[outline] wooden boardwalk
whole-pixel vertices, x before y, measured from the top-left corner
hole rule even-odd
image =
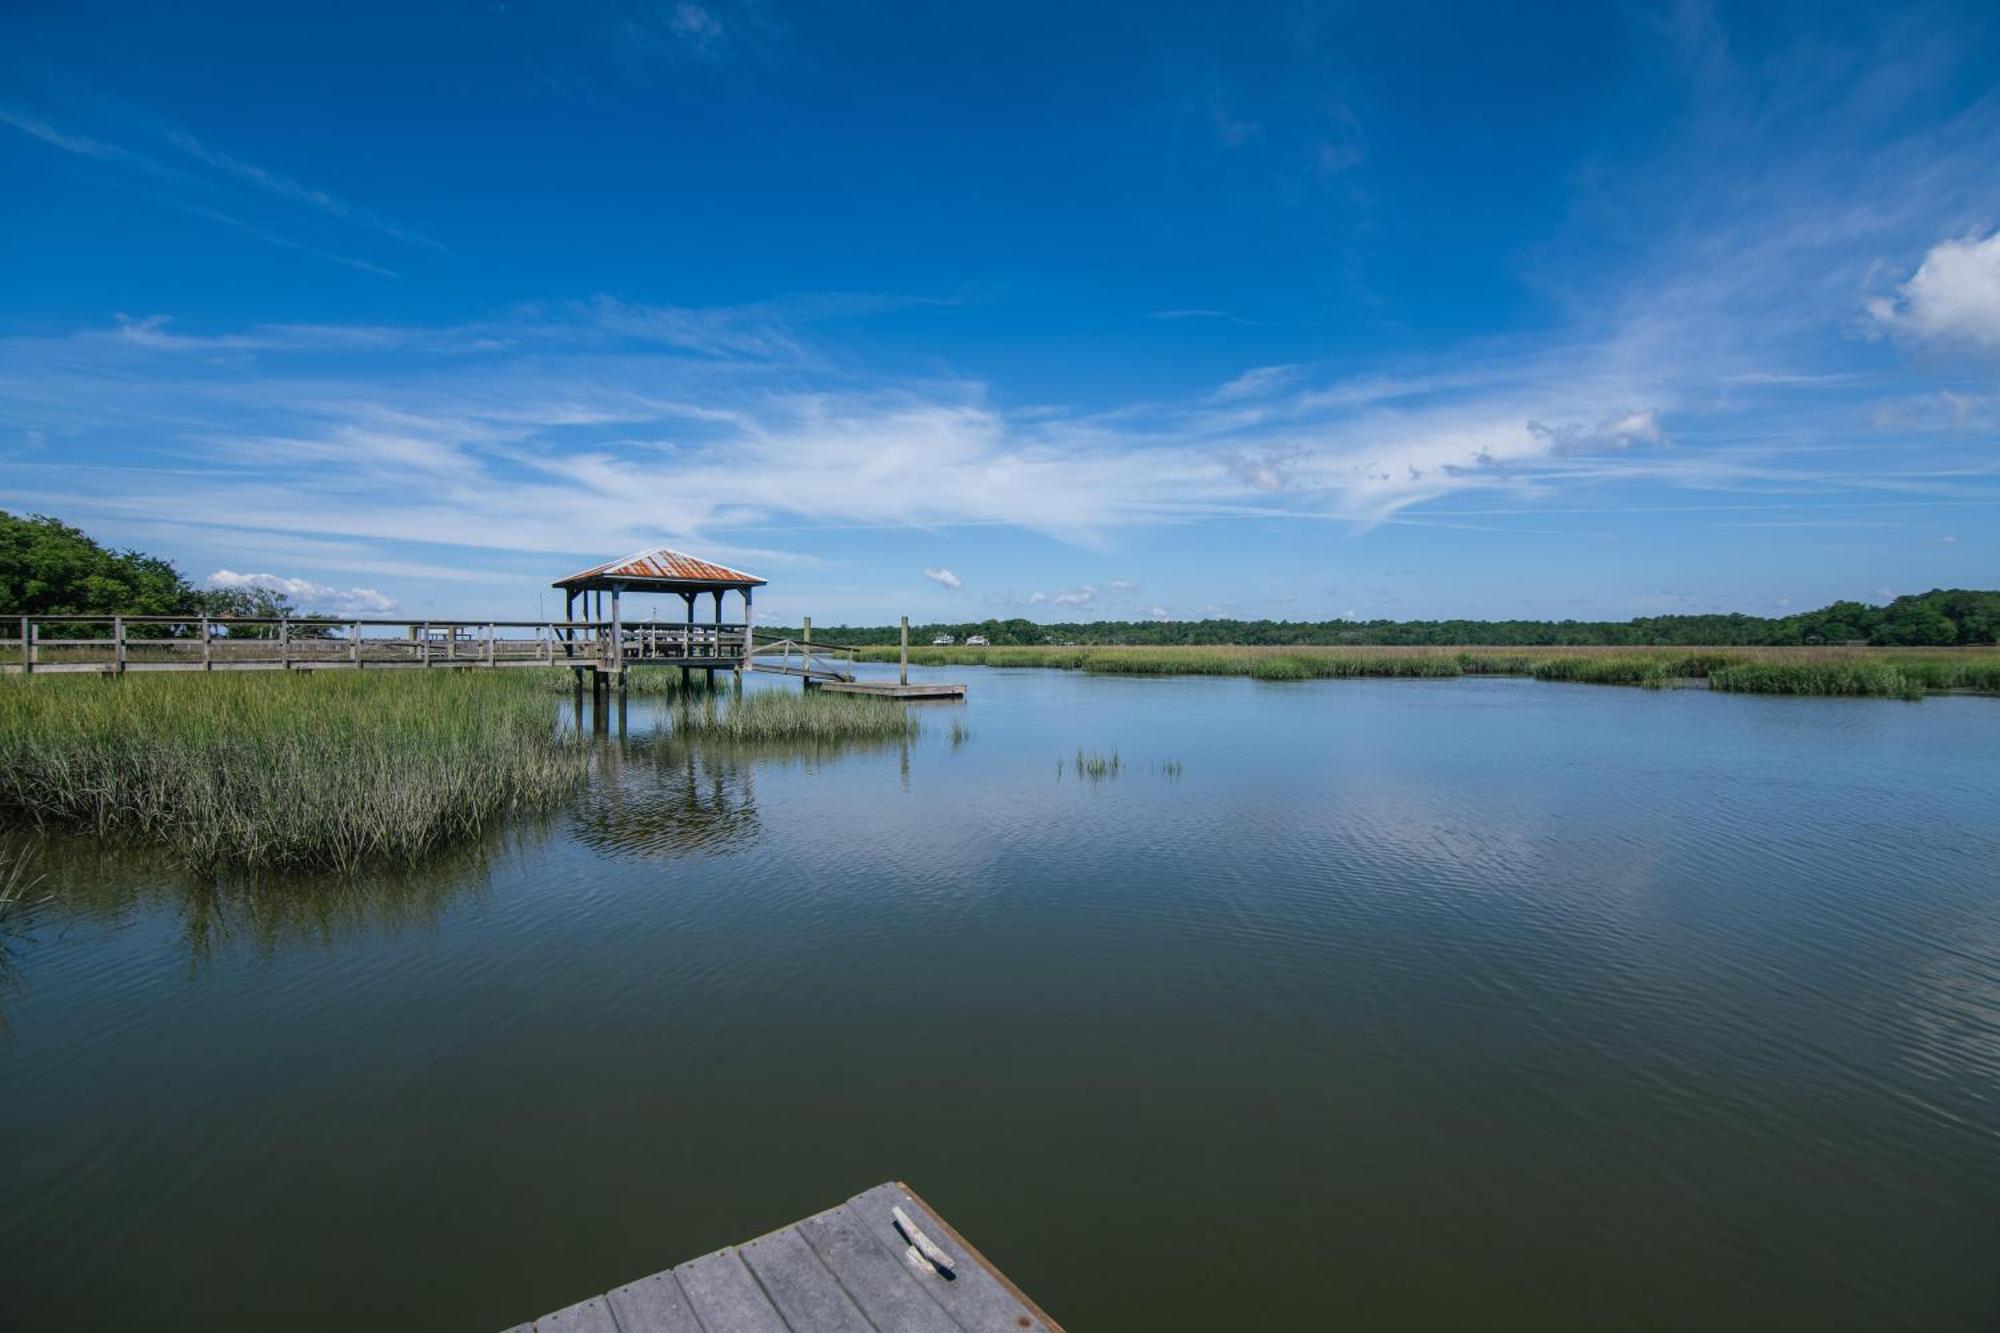
[[[1060,1328],[906,1186],[898,1182],[879,1185],[830,1210],[737,1246],[733,1245],[518,1326],[509,1333],[1019,1333],[1024,1330],[1062,1333]]]
[[[919,683],[867,680],[818,680],[811,686],[824,692],[858,694],[900,699],[956,699],[965,697],[967,687],[962,683],[927,682]]]

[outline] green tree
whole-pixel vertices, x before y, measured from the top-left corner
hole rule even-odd
[[[0,614],[58,615],[177,614],[197,609],[198,594],[169,561],[132,550],[119,551],[103,547],[80,530],[47,515],[19,516],[0,510]]]

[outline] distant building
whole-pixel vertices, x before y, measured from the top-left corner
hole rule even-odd
[[[965,641],[965,646],[989,646],[989,641],[984,635],[968,635]]]
[[[955,637],[949,634],[941,634],[934,637],[932,641],[932,646],[951,646],[955,644]]]

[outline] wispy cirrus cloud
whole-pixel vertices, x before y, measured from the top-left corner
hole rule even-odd
[[[180,125],[106,102],[97,108],[97,118],[111,127],[110,133],[94,125],[87,131],[58,125],[47,117],[15,107],[0,107],[0,122],[54,149],[116,168],[157,201],[272,245],[380,276],[396,276],[388,267],[296,235],[286,225],[327,224],[438,252],[445,247],[416,230],[216,146]],[[242,216],[245,204],[274,207],[278,216],[271,220]]]

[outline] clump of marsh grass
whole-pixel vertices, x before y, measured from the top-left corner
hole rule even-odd
[[[1066,768],[1077,777],[1097,781],[1117,776],[1122,771],[1123,763],[1116,748],[1108,754],[1094,751],[1087,752],[1079,748],[1071,760],[1059,760],[1057,771],[1059,780],[1064,774]]]
[[[0,854],[0,957],[4,957],[9,938],[21,929],[29,912],[46,900],[46,895],[36,893],[44,877],[40,874],[30,874],[35,860],[31,847],[22,845]]]
[[[1588,656],[1578,655],[1547,658],[1532,663],[1531,673],[1537,680],[1593,684],[1638,685],[1660,688],[1669,681],[1668,664],[1660,658],[1651,656]]]
[[[690,679],[685,686],[681,683],[679,670],[671,667],[643,667],[625,671],[625,686],[627,693],[649,696],[710,696],[734,685],[718,680],[713,686],[708,681],[706,668],[690,669]],[[591,684],[587,676],[580,677],[572,670],[558,667],[550,670],[522,671],[524,675],[531,676],[538,687],[548,692],[570,694],[580,687],[588,691]]]
[[[1710,687],[1722,691],[1800,695],[1889,697],[1914,700],[1923,698],[1925,685],[1894,665],[1871,663],[1790,663],[1754,662],[1720,669],[1709,674]]]
[[[1899,655],[1888,660],[1890,665],[1927,690],[1967,690],[1985,692],[2000,692],[2000,660],[1992,656]]]
[[[949,734],[950,742],[954,748],[961,746],[970,738],[970,731],[961,719],[954,719]]]
[[[1177,779],[1182,775],[1183,767],[1180,760],[1170,758],[1162,761],[1158,766],[1158,770],[1162,775],[1172,779]]]
[[[674,732],[683,739],[748,743],[779,742],[831,743],[858,740],[892,740],[919,735],[920,723],[907,707],[895,701],[819,691],[758,690],[737,697],[691,704],[673,714]]]
[[[539,806],[570,790],[589,771],[588,747],[558,735],[545,696],[504,672],[232,674],[0,680],[0,820],[159,843],[188,864],[351,868],[370,861],[412,862],[514,810]]]

